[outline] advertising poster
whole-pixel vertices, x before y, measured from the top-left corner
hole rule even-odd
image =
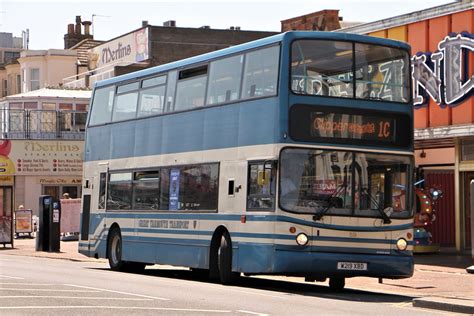
[[[15,233],[33,233],[33,229],[32,210],[16,210],[15,213]]]
[[[82,173],[83,153],[84,141],[51,141],[43,140],[39,141],[33,140],[0,140],[0,176],[21,175],[37,175],[62,176],[81,175]]]
[[[79,232],[80,222],[81,203],[81,199],[60,199],[61,206],[61,210],[60,227],[62,233],[72,233]]]
[[[0,215],[0,244],[11,244],[13,235],[12,234],[12,219],[11,217],[3,216]]]
[[[178,169],[171,169],[170,174],[170,179],[169,200],[169,210],[178,210],[179,208],[179,190],[180,170]]]

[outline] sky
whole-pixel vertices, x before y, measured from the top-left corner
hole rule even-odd
[[[240,26],[242,30],[280,31],[280,21],[325,9],[336,9],[345,21],[371,22],[448,3],[454,2],[454,0],[291,0],[238,0],[187,0],[127,0],[47,0],[0,0],[0,32],[8,32],[17,37],[21,36],[23,30],[29,29],[30,38],[29,49],[64,49],[64,36],[67,32],[67,24],[74,24],[76,15],[80,15],[85,20],[93,21],[94,38],[98,40],[109,40],[141,27],[142,21],[146,20],[151,25],[162,26],[164,21],[175,20],[177,27],[198,27],[207,25],[215,29],[226,29],[232,26]]]

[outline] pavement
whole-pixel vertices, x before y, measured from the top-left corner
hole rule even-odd
[[[463,256],[450,253],[437,253],[433,254],[421,254],[415,255],[415,271],[413,277],[405,279],[395,280],[383,279],[381,283],[378,279],[362,277],[346,279],[346,288],[350,289],[412,297],[412,303],[414,307],[433,309],[474,315],[474,274],[467,273],[466,268],[474,265],[474,260],[469,256]],[[8,245],[0,248],[0,254],[40,257],[85,262],[106,262],[106,260],[90,258],[78,253],[78,241],[61,241],[60,252],[35,252],[35,239],[15,239],[13,248]],[[267,276],[265,278],[290,280],[296,282],[305,282],[300,278],[295,278]]]

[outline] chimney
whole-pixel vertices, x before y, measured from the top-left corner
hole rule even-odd
[[[92,23],[91,21],[85,21],[81,23],[83,24],[81,25],[84,25],[84,35],[90,35],[90,27]]]
[[[81,35],[81,16],[76,16],[76,20],[75,31],[76,34]]]
[[[72,35],[74,32],[74,24],[68,24],[67,33],[68,35]]]
[[[165,22],[164,21],[163,26],[168,27],[176,27],[176,21],[174,20],[170,20]]]
[[[148,26],[148,21],[144,20],[143,22],[142,20],[142,27],[144,27]]]

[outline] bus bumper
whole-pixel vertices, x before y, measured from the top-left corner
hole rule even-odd
[[[274,247],[250,246],[250,248],[240,245],[239,247],[239,258],[259,258],[260,260],[246,264],[246,260],[239,260],[239,270],[246,273],[265,274],[273,274],[293,276],[314,277],[351,277],[362,276],[394,279],[412,277],[414,270],[414,261],[412,255],[397,255],[333,253],[325,252],[281,250]],[[353,263],[366,263],[367,270],[344,270],[338,269],[338,262]],[[252,254],[248,254],[256,251],[260,254]],[[266,252],[268,256],[263,255]]]

